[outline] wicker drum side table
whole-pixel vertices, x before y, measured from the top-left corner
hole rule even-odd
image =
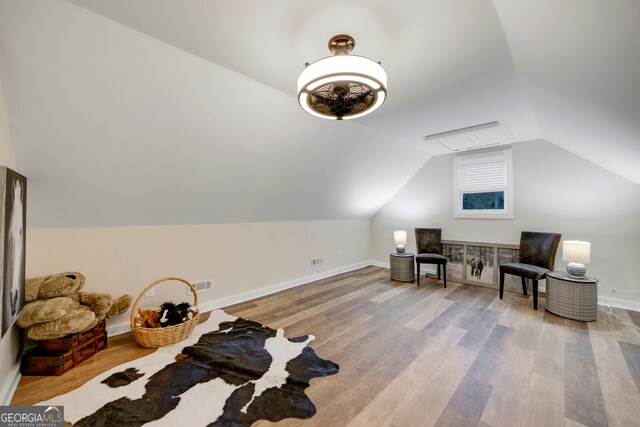
[[[577,278],[561,272],[549,272],[546,276],[546,309],[550,312],[566,318],[581,321],[597,321],[597,280],[587,277],[581,278]]]
[[[415,255],[412,253],[390,253],[390,276],[391,280],[407,282],[414,281],[415,277],[414,262]]]

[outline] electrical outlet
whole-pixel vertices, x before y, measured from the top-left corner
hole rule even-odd
[[[144,298],[149,298],[154,297],[155,293],[155,292],[154,288],[153,288],[144,293]]]
[[[323,261],[322,258],[316,258],[311,260],[311,265],[312,267],[316,266],[321,265]]]
[[[342,255],[342,251],[338,250],[336,254],[336,258],[339,259],[340,259]]]
[[[213,285],[211,280],[206,280],[202,281],[193,283],[192,284],[195,288],[198,294],[211,291],[213,289]],[[193,295],[191,288],[189,288],[187,294],[188,295]]]

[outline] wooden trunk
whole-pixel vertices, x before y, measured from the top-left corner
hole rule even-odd
[[[107,335],[104,319],[93,328],[89,330],[57,339],[47,340],[42,340],[37,342],[37,348],[33,351],[27,354],[22,358],[21,369],[22,375],[61,375],[70,369],[93,355],[107,346]]]
[[[104,335],[106,338],[106,332],[105,321],[103,320],[92,328],[86,331],[67,336],[62,338],[47,340],[43,340],[37,341],[37,349],[45,352],[65,352],[71,349],[80,347],[87,343],[93,339]]]
[[[47,353],[36,349],[23,357],[21,365],[21,374],[26,376],[31,375],[36,375],[49,376],[53,375],[58,376],[63,374],[74,366],[74,357],[73,350],[68,350],[67,352],[51,353]]]

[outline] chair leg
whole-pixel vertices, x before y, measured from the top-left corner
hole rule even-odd
[[[444,288],[446,288],[447,280],[446,263],[443,266],[444,285]]]
[[[532,281],[533,296],[533,300],[534,310],[537,310],[538,304],[538,280],[534,279]]]
[[[528,295],[527,290],[526,281],[525,277],[521,276],[521,280],[522,284],[523,293],[525,296]]]
[[[417,286],[419,286],[420,274],[420,263],[415,264],[417,265],[417,271],[416,280]]]
[[[440,267],[440,264],[436,264],[437,268],[437,276],[438,282],[441,278]]]
[[[503,299],[504,287],[504,281],[505,273],[501,271],[500,274],[500,278],[499,295],[500,299]]]

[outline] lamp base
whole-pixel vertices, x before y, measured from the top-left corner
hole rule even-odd
[[[575,277],[579,277],[581,278],[585,276],[586,272],[586,267],[584,264],[571,262],[572,263],[567,264],[566,269],[567,273],[571,276]]]
[[[405,253],[405,246],[400,244],[396,246],[396,253]]]

